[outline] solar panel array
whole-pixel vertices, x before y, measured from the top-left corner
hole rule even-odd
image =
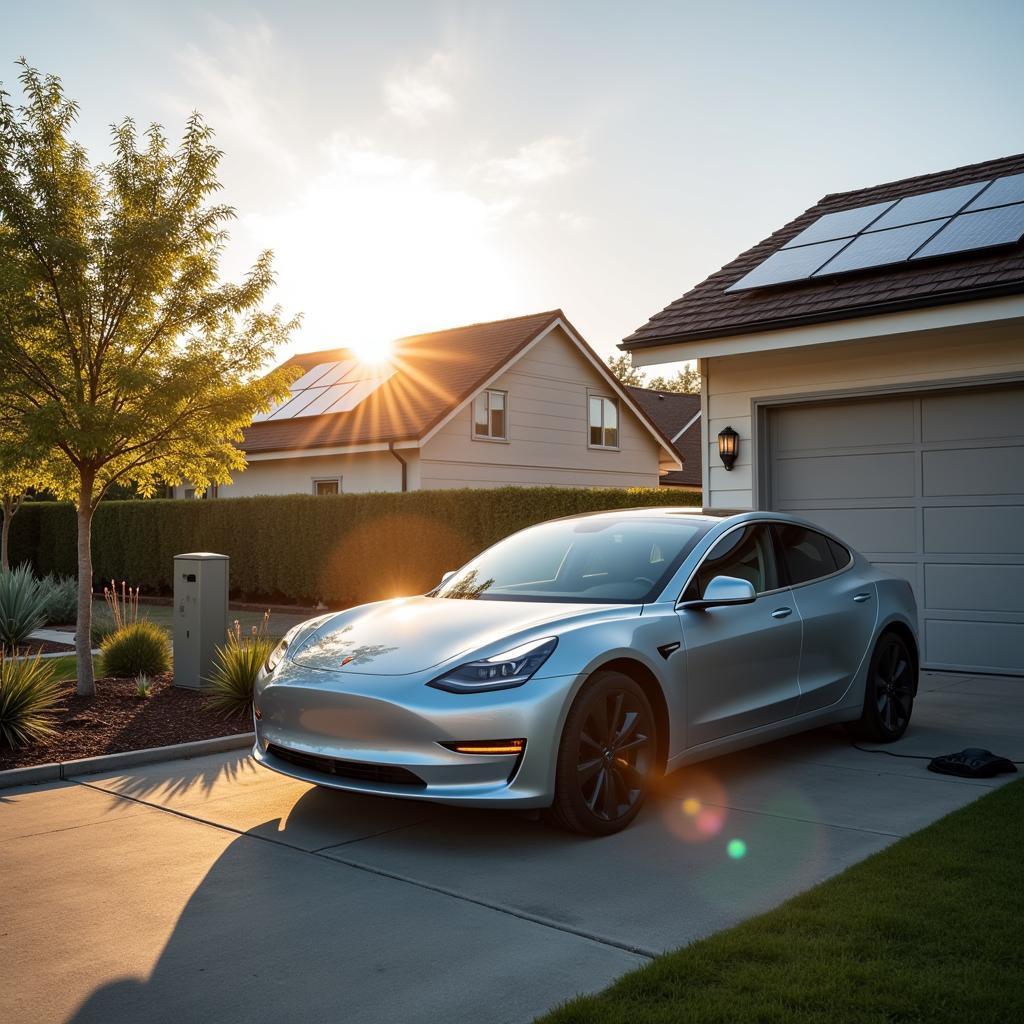
[[[920,194],[823,215],[725,291],[741,291],[998,246],[1017,243],[1024,237],[1024,173]]]
[[[267,411],[254,416],[254,422],[273,421],[351,411],[395,373],[394,367],[387,363],[367,364],[351,359],[319,363],[292,384],[290,395]]]

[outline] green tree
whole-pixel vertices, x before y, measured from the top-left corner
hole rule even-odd
[[[622,384],[631,386],[644,387],[645,374],[643,370],[633,365],[630,353],[624,353],[620,355],[608,357],[607,362],[608,367],[612,373]]]
[[[607,362],[608,367],[616,378],[625,385],[641,387],[666,392],[699,394],[701,390],[701,378],[695,364],[687,363],[674,374],[668,376],[660,375],[647,382],[644,370],[635,366],[628,352],[621,355],[608,357]]]
[[[44,482],[33,461],[19,458],[15,448],[4,450],[0,439],[0,512],[2,519],[0,526],[0,571],[6,571],[10,568],[9,559],[9,541],[10,529],[13,518],[18,511],[28,491],[43,486]]]
[[[647,386],[653,390],[692,394],[699,394],[701,390],[701,377],[694,364],[688,363],[674,375],[668,376],[660,376],[653,378]]]
[[[91,523],[97,506],[113,483],[134,484],[142,494],[152,493],[158,482],[226,483],[245,460],[236,442],[254,413],[286,394],[294,371],[261,376],[259,371],[296,323],[262,306],[273,279],[270,252],[262,253],[241,284],[220,283],[218,269],[233,209],[211,200],[220,187],[217,174],[221,154],[200,115],[192,114],[176,149],[154,124],[140,137],[132,120],[113,126],[111,161],[93,166],[71,135],[78,109],[55,76],[43,76],[22,59],[20,77],[24,99],[18,107],[0,90],[0,398],[8,421],[16,419],[28,445],[53,453],[55,493],[74,501],[77,511],[78,612],[76,642],[79,694],[94,693],[90,644],[92,580]]]

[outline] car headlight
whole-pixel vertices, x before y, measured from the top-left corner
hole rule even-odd
[[[533,676],[550,656],[557,646],[557,638],[550,637],[530,642],[492,657],[467,663],[451,670],[429,683],[428,686],[455,693],[466,693],[496,690],[521,686]]]
[[[264,664],[264,670],[268,675],[273,673],[284,658],[289,647],[299,633],[308,627],[310,623],[301,623],[291,628],[273,649]]]

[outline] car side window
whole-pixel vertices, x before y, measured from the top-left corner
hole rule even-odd
[[[778,588],[780,584],[775,561],[774,549],[768,529],[764,524],[750,524],[744,528],[731,531],[719,540],[705,557],[683,595],[683,600],[697,600],[703,597],[708,584],[717,576],[727,576],[746,580],[753,585],[758,594]]]
[[[838,563],[833,547],[839,547],[822,534],[795,524],[776,523],[774,526],[789,579],[790,585],[799,585],[831,574],[849,562],[849,553],[844,551],[846,556]]]
[[[837,570],[847,567],[850,563],[852,559],[852,554],[847,548],[838,542],[829,538],[828,542],[836,563]]]

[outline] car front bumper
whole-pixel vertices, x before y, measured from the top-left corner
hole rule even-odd
[[[293,778],[343,790],[471,806],[546,807],[553,799],[556,756],[564,718],[576,677],[563,676],[534,679],[514,689],[475,694],[453,694],[426,686],[423,677],[395,678],[313,670],[288,664],[274,676],[257,683],[254,759],[266,767]],[[526,739],[522,754],[468,754],[450,750],[441,743]]]

